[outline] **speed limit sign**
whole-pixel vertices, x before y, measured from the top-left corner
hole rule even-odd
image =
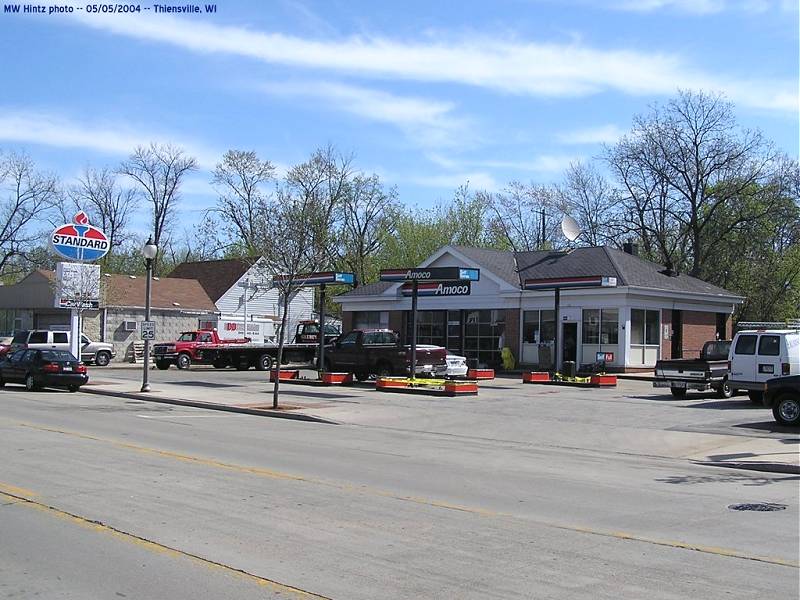
[[[156,332],[155,321],[141,321],[141,340],[155,340]]]

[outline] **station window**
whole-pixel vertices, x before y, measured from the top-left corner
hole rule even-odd
[[[659,345],[660,341],[660,316],[658,310],[631,309],[631,345]]]
[[[554,310],[532,310],[523,312],[523,343],[542,343],[553,342],[555,337]]]
[[[583,315],[582,344],[618,344],[618,309],[584,309]]]

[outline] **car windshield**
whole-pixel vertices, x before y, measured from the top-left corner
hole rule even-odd
[[[43,360],[54,362],[63,362],[76,361],[77,359],[70,353],[66,351],[58,350],[44,350],[40,353]]]

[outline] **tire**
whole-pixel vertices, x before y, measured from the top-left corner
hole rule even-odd
[[[763,406],[763,391],[748,390],[748,396],[752,404],[759,406]]]
[[[734,395],[735,391],[731,387],[727,379],[725,379],[719,388],[716,389],[717,395],[718,398],[725,399],[730,398]]]
[[[681,399],[685,398],[687,394],[687,390],[684,388],[670,388],[671,393],[674,398],[678,398]]]
[[[191,356],[185,353],[178,354],[176,361],[176,365],[179,370],[184,370],[189,369],[192,363]]]
[[[36,391],[40,388],[36,383],[33,375],[29,373],[26,375],[24,383],[25,383],[25,387],[27,391]]]
[[[214,360],[213,365],[214,369],[223,369],[227,367],[228,366],[228,362],[227,358],[223,357]]]
[[[155,362],[157,369],[161,370],[165,370],[169,369],[170,365],[170,362],[166,360],[158,360]]]
[[[376,377],[386,377],[392,375],[392,369],[390,364],[385,362],[381,362],[376,365],[375,372]]]
[[[246,371],[250,369],[250,362],[248,356],[241,356],[236,359],[234,359],[236,371]]]
[[[775,420],[782,425],[789,426],[800,426],[800,396],[782,395],[777,400],[772,410]]]
[[[5,385],[5,381],[0,376],[0,388],[3,388]]]
[[[272,369],[273,364],[273,360],[270,354],[265,354],[260,355],[256,364],[256,370],[261,371],[267,371]]]
[[[369,373],[366,371],[361,370],[363,371],[358,371],[354,373],[355,378],[360,382],[366,381],[369,377]]]
[[[76,385],[70,385],[69,387],[68,385],[68,390],[70,393],[74,393],[80,390],[80,386]]]
[[[105,351],[101,351],[96,354],[94,361],[95,366],[105,367],[111,362],[111,356],[109,352]]]

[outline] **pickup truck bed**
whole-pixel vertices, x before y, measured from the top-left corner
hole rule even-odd
[[[717,392],[720,397],[727,398],[732,396],[734,392],[727,383],[729,371],[726,349],[729,349],[730,342],[711,341],[705,343],[699,359],[684,359],[658,360],[655,367],[655,379],[652,385],[657,388],[670,388],[673,396],[683,398],[688,390],[704,391],[713,390]]]

